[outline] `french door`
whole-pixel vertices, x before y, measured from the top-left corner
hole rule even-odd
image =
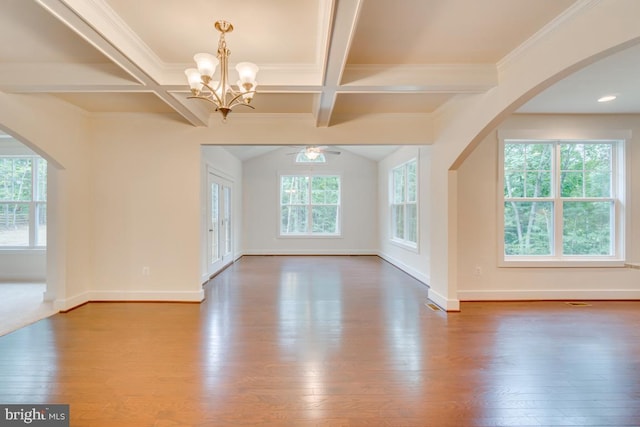
[[[213,274],[232,261],[233,248],[231,212],[232,194],[232,183],[225,179],[209,171],[208,176],[208,208],[207,216],[208,224],[207,251],[208,263],[208,273]]]

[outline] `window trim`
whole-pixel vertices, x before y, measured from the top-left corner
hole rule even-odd
[[[327,160],[325,154],[321,152],[318,155],[317,159],[312,160],[308,158],[303,150],[302,150],[296,154],[294,159],[294,163],[300,165],[323,165],[327,163]]]
[[[342,230],[342,213],[343,191],[343,178],[341,173],[329,171],[283,171],[278,173],[278,194],[277,237],[285,239],[295,238],[328,239],[335,239],[343,237]],[[339,189],[337,209],[337,233],[315,233],[311,231],[303,233],[283,233],[282,230],[282,184],[282,176],[287,176],[308,177],[310,186],[313,177],[323,176],[326,177],[337,177],[339,180]],[[309,202],[306,206],[310,207],[314,206],[311,202],[311,196],[309,193]],[[312,212],[310,208],[308,214],[311,219]],[[312,227],[312,221],[308,224]]]
[[[388,180],[389,183],[388,188],[389,236],[390,243],[417,253],[419,249],[420,223],[420,216],[419,189],[420,185],[419,170],[419,164],[418,157],[413,157],[389,169]],[[406,200],[400,205],[405,206],[409,204],[415,204],[416,214],[416,242],[403,238],[395,237],[395,229],[393,209],[400,204],[394,203],[394,172],[399,169],[402,169],[405,180],[405,193],[406,191],[408,182],[407,178],[407,165],[411,163],[415,163],[416,182],[416,187],[415,202],[407,202]],[[404,210],[404,224],[406,227],[406,207]]]
[[[498,131],[498,145],[497,214],[497,253],[498,267],[625,267],[626,248],[629,240],[628,229],[629,216],[625,211],[625,206],[628,199],[630,176],[626,173],[629,169],[628,142],[631,137],[631,130],[622,130],[587,132],[583,135],[556,135],[543,131],[509,131]],[[505,143],[514,142],[528,142],[555,143],[554,148],[561,142],[613,142],[614,150],[612,158],[612,197],[614,204],[613,254],[609,256],[573,256],[569,255],[535,256],[507,256],[504,252],[504,153]],[[556,182],[559,169],[555,163],[556,153],[552,159],[553,182]],[[560,196],[555,194],[550,200],[557,204],[563,200]],[[559,228],[554,231],[554,241],[563,230]]]

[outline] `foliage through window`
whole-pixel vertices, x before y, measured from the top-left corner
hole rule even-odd
[[[391,234],[392,240],[407,244],[413,247],[417,246],[418,224],[418,214],[417,201],[418,197],[417,184],[417,160],[413,159],[391,170],[390,181],[390,198],[391,220]]]
[[[622,154],[622,143],[618,141],[516,141],[506,140],[503,145],[504,247],[505,259],[537,258],[566,260],[579,259],[616,259],[622,256],[620,228],[622,224],[621,200],[623,180],[619,178],[623,169]]]
[[[280,235],[340,235],[340,177],[333,175],[281,175],[280,180],[280,202],[281,210]]]
[[[47,164],[45,160],[37,156],[0,156],[0,247],[7,248],[18,248],[41,247],[46,246],[46,198]]]

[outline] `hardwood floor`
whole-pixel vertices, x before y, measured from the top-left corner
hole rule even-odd
[[[563,302],[463,303],[461,313],[446,313],[426,307],[426,287],[376,257],[245,257],[209,282],[204,304],[136,303],[92,303],[65,314],[56,315],[0,338],[0,403],[70,403],[71,426],[314,426],[640,426],[640,302],[592,302],[587,306],[572,306]]]

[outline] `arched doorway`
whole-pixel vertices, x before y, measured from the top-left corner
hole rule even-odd
[[[46,159],[12,136],[4,133],[0,133],[0,326],[0,335],[11,332],[25,325],[49,316],[56,312],[53,306],[55,291],[48,286],[47,273],[47,250],[48,224],[47,217],[49,180],[48,175],[49,165]]]

